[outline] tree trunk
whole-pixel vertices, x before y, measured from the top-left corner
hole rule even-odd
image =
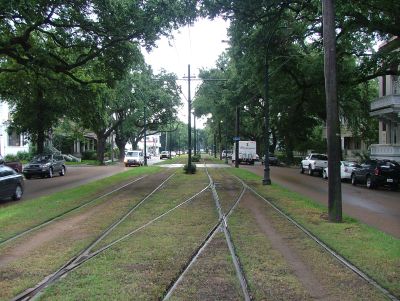
[[[97,135],[97,159],[100,163],[100,165],[105,165],[104,160],[104,156],[106,145],[106,138],[103,132],[98,132]]]
[[[342,222],[342,197],[341,188],[340,165],[341,152],[340,137],[340,130],[337,95],[336,48],[335,17],[334,0],[323,0],[323,34],[324,56],[324,65],[325,87],[326,100],[327,118],[327,136],[329,177],[328,178],[328,205],[329,221],[334,222]]]
[[[37,131],[37,142],[36,140],[37,148],[37,153],[40,154],[44,152],[45,133],[44,130],[42,120],[39,118],[37,120],[38,124]],[[43,111],[44,107],[43,100],[44,94],[43,96],[43,91],[38,83],[37,84],[37,97],[36,101],[38,106],[37,105],[37,110],[38,116],[40,116]]]
[[[120,162],[124,162],[123,161],[125,154],[125,147],[128,140],[128,138],[118,133],[120,132],[116,131],[115,141],[117,146],[119,150],[119,153],[118,158]]]

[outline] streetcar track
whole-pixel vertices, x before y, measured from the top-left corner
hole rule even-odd
[[[30,300],[42,292],[46,288],[53,283],[64,276],[69,272],[73,270],[92,258],[102,253],[116,244],[122,241],[157,221],[163,217],[197,197],[210,187],[210,183],[203,189],[177,205],[132,231],[113,241],[92,253],[90,253],[94,246],[110,233],[114,229],[128,216],[146,200],[163,186],[175,173],[170,176],[140,202],[134,206],[131,210],[108,228],[93,242],[86,248],[77,255],[72,258],[54,273],[49,275],[46,277],[34,287],[26,290],[11,300],[15,301]]]
[[[285,213],[278,207],[258,193],[255,189],[248,185],[242,180],[238,176],[233,176],[236,178],[250,191],[261,199],[276,211],[282,216],[299,229],[310,238],[337,260],[344,266],[353,272],[361,278],[373,286],[377,289],[392,301],[400,301],[400,300],[389,291],[383,287],[376,281],[368,275],[362,271],[348,260],[340,255],[322,241],[308,230],[293,219]]]
[[[217,209],[219,216],[219,220],[192,254],[188,261],[183,266],[175,279],[171,281],[164,294],[164,296],[159,299],[165,301],[171,297],[174,291],[201,254],[213,239],[218,230],[222,230],[224,232],[231,255],[242,289],[246,301],[251,299],[250,295],[248,292],[248,284],[238,259],[239,258],[235,253],[233,244],[227,227],[227,220],[242,198],[247,188],[242,184],[242,190],[235,202],[231,207],[226,214],[223,213],[216,192],[214,183],[209,173],[205,163],[204,162],[206,172],[210,182],[209,188],[210,187]]]
[[[72,208],[64,212],[60,213],[60,214],[32,227],[28,229],[18,233],[15,235],[5,239],[1,240],[0,241],[0,248],[4,245],[29,233],[39,229],[52,223],[59,220],[69,213],[73,212],[88,206],[96,201],[97,201],[118,191],[134,183],[147,177],[149,175],[145,175],[145,176],[140,177],[111,191],[92,199],[87,202]]]

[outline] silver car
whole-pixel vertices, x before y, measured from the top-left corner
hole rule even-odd
[[[135,150],[131,151],[127,151],[125,155],[124,162],[124,163],[126,167],[131,166],[142,166],[144,161],[144,159],[142,151],[138,150]]]
[[[353,169],[359,166],[357,162],[349,161],[340,161],[340,170],[341,180],[350,180]],[[323,178],[326,179],[328,178],[328,167],[327,167],[323,169]]]

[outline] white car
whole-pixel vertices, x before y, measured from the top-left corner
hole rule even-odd
[[[144,163],[144,159],[142,151],[138,150],[135,150],[131,151],[127,151],[124,158],[124,163],[126,167],[130,166],[134,166],[134,165],[138,166],[142,166]]]
[[[344,180],[350,180],[353,169],[357,167],[358,165],[358,163],[357,162],[349,161],[340,161],[340,171],[341,179]],[[328,178],[328,167],[327,167],[323,169],[323,178],[326,179]]]

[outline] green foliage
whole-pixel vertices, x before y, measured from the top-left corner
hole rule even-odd
[[[82,160],[96,160],[97,156],[97,155],[96,151],[84,151],[86,152],[82,152]]]
[[[18,151],[17,154],[17,156],[18,160],[23,161],[30,161],[33,156],[33,154],[29,152],[22,151]]]
[[[184,172],[187,174],[195,174],[196,172],[196,164],[191,164],[190,166],[187,164],[185,164],[184,167]]]
[[[7,154],[4,158],[5,163],[6,162],[9,162],[18,161],[18,157],[15,155],[11,154]]]
[[[193,155],[192,158],[192,162],[200,162],[201,156],[200,154],[195,154],[197,155]]]

